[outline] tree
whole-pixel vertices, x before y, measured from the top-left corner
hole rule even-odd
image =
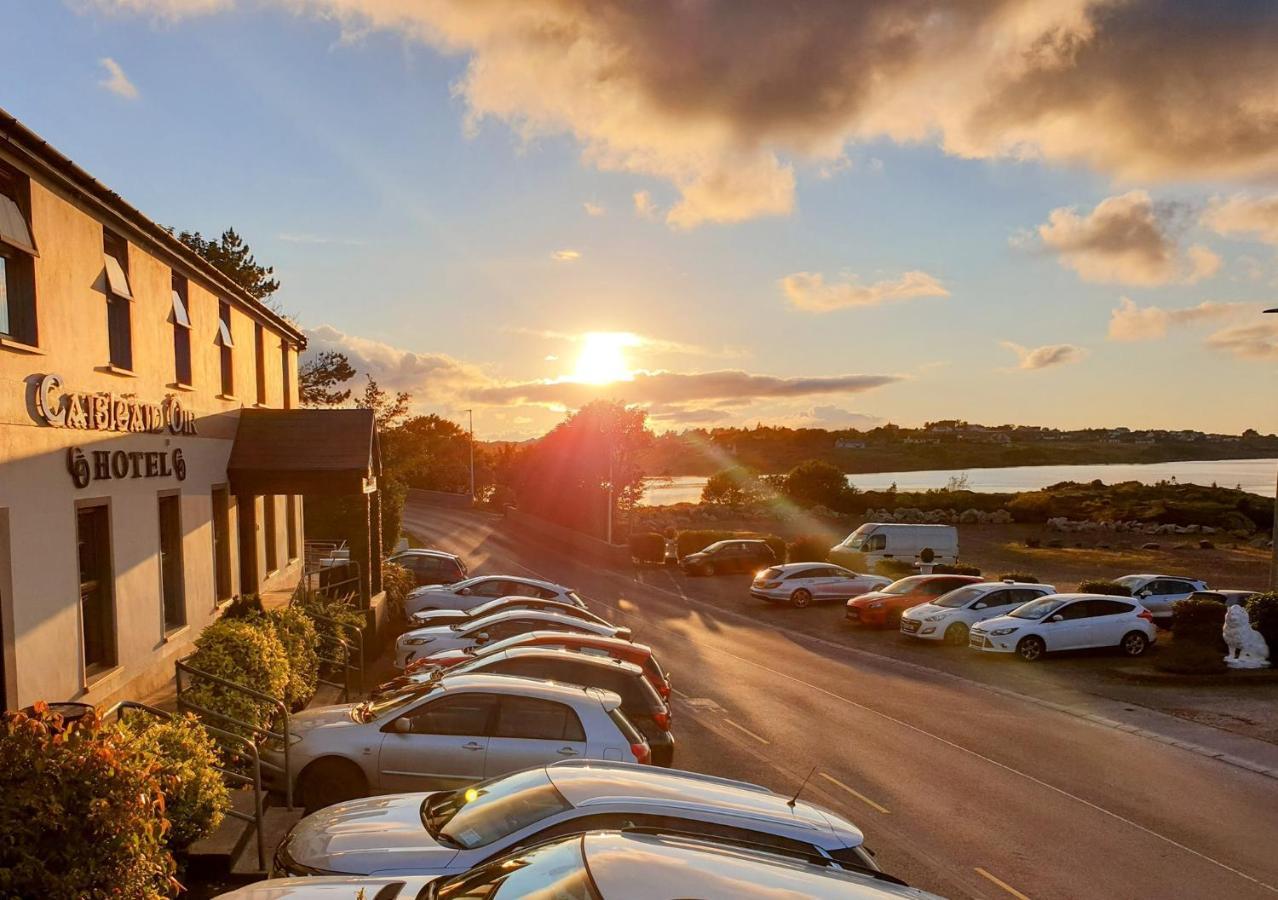
[[[407,416],[411,402],[411,394],[404,392],[397,392],[393,398],[384,390],[377,383],[370,375],[366,375],[367,381],[363,395],[355,401],[358,407],[373,410],[379,431],[384,432],[396,426]]]
[[[458,424],[434,414],[412,417],[400,425],[386,431],[382,436],[383,465],[397,472],[411,488],[462,493],[469,490],[470,468],[470,440],[468,432]],[[478,487],[487,483],[483,454],[476,454],[476,481]]]
[[[831,464],[816,460],[807,460],[794,467],[785,477],[784,486],[784,493],[801,506],[807,507],[817,505],[837,509],[844,498],[851,492],[846,479],[841,470]]]
[[[233,228],[227,228],[217,240],[207,240],[198,232],[183,231],[177,234],[178,239],[211,263],[245,291],[277,312],[278,308],[270,299],[279,288],[281,283],[273,277],[274,268],[258,264],[249,246]]]
[[[351,380],[357,374],[343,353],[327,349],[302,361],[298,375],[300,399],[303,406],[322,407],[336,406],[349,400],[352,391],[348,388],[338,390],[340,386]]]
[[[724,469],[709,477],[702,490],[701,501],[705,503],[732,506],[738,506],[753,502],[759,499],[762,493],[762,488],[755,474],[744,467],[737,466]]]

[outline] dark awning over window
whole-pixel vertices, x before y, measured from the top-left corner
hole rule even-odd
[[[340,494],[367,493],[375,489],[380,470],[380,457],[373,412],[365,409],[243,409],[241,413],[228,468],[231,490],[237,494]]]

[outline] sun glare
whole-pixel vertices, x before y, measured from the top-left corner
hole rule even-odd
[[[632,380],[633,374],[626,358],[625,349],[640,345],[640,340],[636,335],[626,332],[593,332],[582,335],[582,347],[575,364],[573,379],[580,382],[595,384],[605,384],[610,382]]]

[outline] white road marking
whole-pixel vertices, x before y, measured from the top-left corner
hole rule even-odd
[[[885,807],[868,798],[863,794],[839,780],[824,772],[818,773],[825,779],[863,802],[874,809],[884,814],[890,814],[890,811]]]
[[[711,698],[697,697],[689,697],[684,694],[684,699],[689,705],[695,709],[703,711],[717,712],[721,713],[726,711],[723,707]]]
[[[737,723],[728,717],[722,720],[727,724],[746,734],[762,744],[769,745],[771,742],[765,738]]]
[[[974,871],[1019,900],[1031,900],[1028,896],[1019,891],[981,867],[974,867]]]

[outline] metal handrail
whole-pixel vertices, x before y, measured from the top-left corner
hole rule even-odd
[[[255,735],[254,740],[238,736],[252,746],[253,764],[258,771],[263,768],[282,774],[287,807],[293,808],[293,788],[288,707],[283,700],[193,667],[184,659],[176,662],[176,696],[179,710],[195,712],[202,720],[208,716],[222,723],[240,727]],[[205,680],[272,705],[280,717],[281,731],[276,731],[243,721],[192,702],[187,697],[192,685],[184,685],[183,673],[190,678]],[[260,741],[274,739],[282,747],[283,767],[261,759],[258,750]]]
[[[350,675],[353,669],[358,679],[358,693],[361,697],[365,690],[365,674],[364,633],[361,627],[306,610],[306,614],[316,621],[326,624],[332,628],[335,638],[321,639],[320,660],[341,668],[343,675],[342,685],[320,678],[326,684],[342,688],[345,701],[350,695]],[[342,651],[342,659],[336,659],[323,655],[325,643],[334,643]],[[343,636],[343,631],[354,637],[353,642]],[[352,666],[351,661],[353,655],[357,665]]]
[[[263,795],[261,777],[261,762],[256,745],[244,737],[202,722],[201,727],[220,743],[238,745],[240,753],[247,753],[252,760],[251,777],[226,766],[214,765],[225,781],[252,787],[254,798],[254,810],[252,814],[241,812],[232,806],[225,811],[225,815],[250,823],[254,826],[259,869],[266,871]],[[173,721],[173,714],[137,701],[124,700],[118,702],[106,710],[102,717],[104,722],[114,715],[118,721],[123,721],[125,710],[137,710],[167,721]]]

